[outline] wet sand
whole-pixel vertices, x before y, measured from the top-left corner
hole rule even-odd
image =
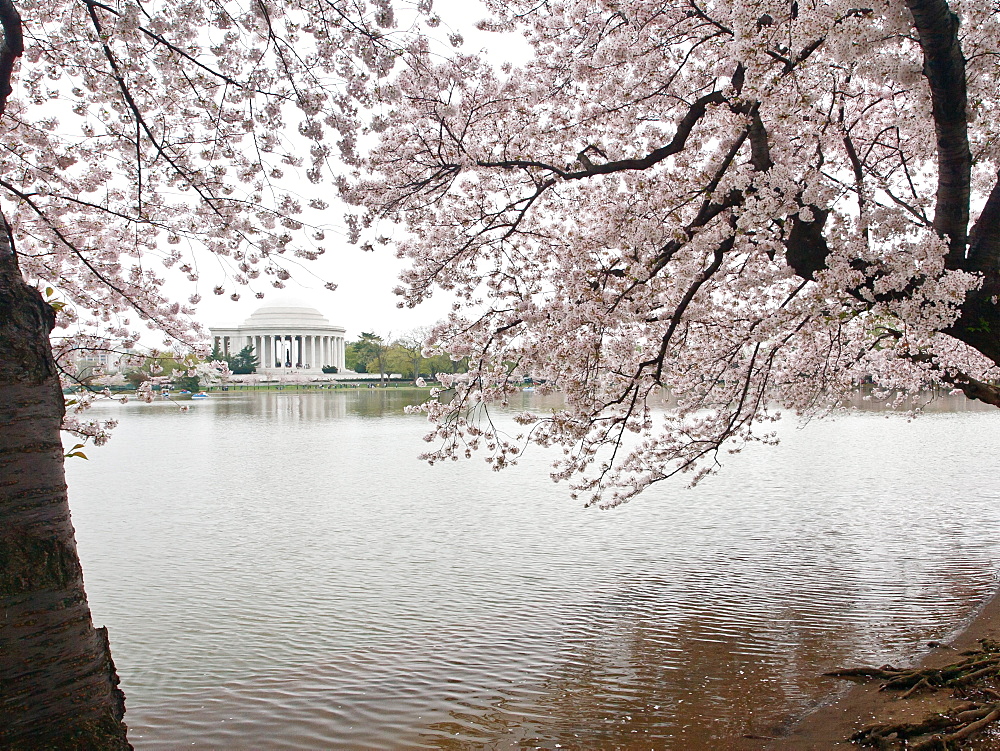
[[[747,745],[740,747],[772,751],[835,751],[860,748],[849,741],[850,736],[869,724],[918,721],[930,714],[944,711],[963,702],[950,697],[950,691],[919,694],[907,699],[901,699],[898,694],[879,692],[879,682],[854,685],[848,692],[813,711],[789,729],[788,733],[770,740],[760,739],[746,739]],[[962,651],[977,648],[980,639],[1000,640],[1000,591],[981,608],[960,634],[948,643],[931,648],[917,664],[922,667],[942,667],[957,661]],[[966,748],[978,751],[1000,751],[1000,734],[994,726],[968,742]]]

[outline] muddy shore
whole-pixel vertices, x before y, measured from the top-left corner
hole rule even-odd
[[[876,723],[913,722],[933,713],[945,711],[961,703],[945,691],[918,694],[904,700],[894,693],[879,692],[879,682],[855,685],[844,694],[811,712],[785,732],[778,733],[771,739],[745,739],[737,748],[764,751],[841,751],[860,748],[848,739],[862,728]],[[942,667],[955,662],[962,651],[977,648],[981,639],[1000,640],[1000,591],[973,616],[966,628],[950,641],[933,647],[928,644],[928,652],[916,663],[921,667]],[[977,751],[1000,751],[1000,727],[991,727],[966,743],[964,748]]]

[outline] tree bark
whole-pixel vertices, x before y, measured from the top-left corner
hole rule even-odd
[[[972,158],[968,135],[966,61],[962,52],[959,35],[959,17],[949,9],[947,0],[905,0],[911,13],[924,56],[923,72],[930,88],[933,119],[938,153],[938,179],[934,226],[940,234],[948,239],[950,248],[947,258],[950,268],[964,268],[970,207]]]
[[[21,277],[9,228],[0,215],[0,473],[0,749],[66,749],[129,750],[123,718],[124,698],[110,653],[106,628],[94,629],[70,518],[60,437],[64,401],[48,338],[54,323],[54,310]]]

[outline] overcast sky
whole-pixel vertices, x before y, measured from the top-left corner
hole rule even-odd
[[[233,326],[241,323],[259,307],[284,303],[301,304],[316,308],[334,324],[346,327],[348,340],[357,338],[362,331],[373,331],[383,336],[402,334],[417,327],[433,324],[448,313],[451,300],[439,291],[431,301],[412,310],[396,308],[399,298],[392,294],[404,262],[396,258],[391,247],[380,247],[374,252],[366,252],[347,243],[342,234],[328,233],[327,253],[316,262],[306,262],[287,284],[286,289],[267,292],[264,300],[259,300],[245,288],[240,288],[241,298],[238,302],[211,293],[215,275],[211,268],[201,267],[202,282],[198,286],[203,301],[198,305],[198,321],[207,326]],[[463,51],[472,52],[483,50],[494,60],[510,59],[516,63],[527,58],[527,46],[522,40],[476,31],[474,23],[487,15],[479,0],[437,0],[433,8],[444,20],[437,30],[444,39],[452,29],[461,32],[465,39]],[[323,195],[331,204],[329,211],[331,224],[341,226],[342,205],[328,195]],[[178,299],[186,299],[193,291],[180,283],[174,292]],[[339,285],[335,293],[323,289],[324,281],[332,281]],[[213,263],[202,256],[204,263]]]

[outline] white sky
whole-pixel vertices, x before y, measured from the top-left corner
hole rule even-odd
[[[298,273],[290,267],[293,276],[282,290],[265,291],[265,299],[259,300],[246,288],[238,288],[242,298],[235,303],[227,296],[234,288],[227,283],[227,295],[212,295],[212,269],[200,268],[202,280],[197,287],[203,299],[198,305],[197,319],[207,327],[237,326],[259,307],[291,302],[316,308],[334,324],[345,326],[348,340],[357,338],[362,331],[372,331],[384,337],[399,335],[418,327],[435,323],[449,312],[451,300],[439,291],[430,301],[414,309],[397,309],[399,298],[392,293],[405,262],[395,257],[392,247],[377,247],[375,252],[365,252],[333,233],[328,233],[327,253],[315,262],[305,261]],[[436,0],[434,10],[442,17],[442,25],[436,31],[443,40],[451,30],[458,30],[466,40],[461,50],[470,53],[482,50],[492,59],[519,62],[528,58],[527,44],[519,38],[482,32],[475,29],[475,22],[485,17],[487,12],[479,0]],[[333,189],[327,186],[322,197],[330,202],[330,224],[341,225],[342,205],[328,196]],[[176,299],[184,301],[193,291],[190,285],[179,284],[169,289]],[[323,281],[332,281],[339,285],[335,293],[323,289]],[[302,190],[307,196],[309,187]]]

